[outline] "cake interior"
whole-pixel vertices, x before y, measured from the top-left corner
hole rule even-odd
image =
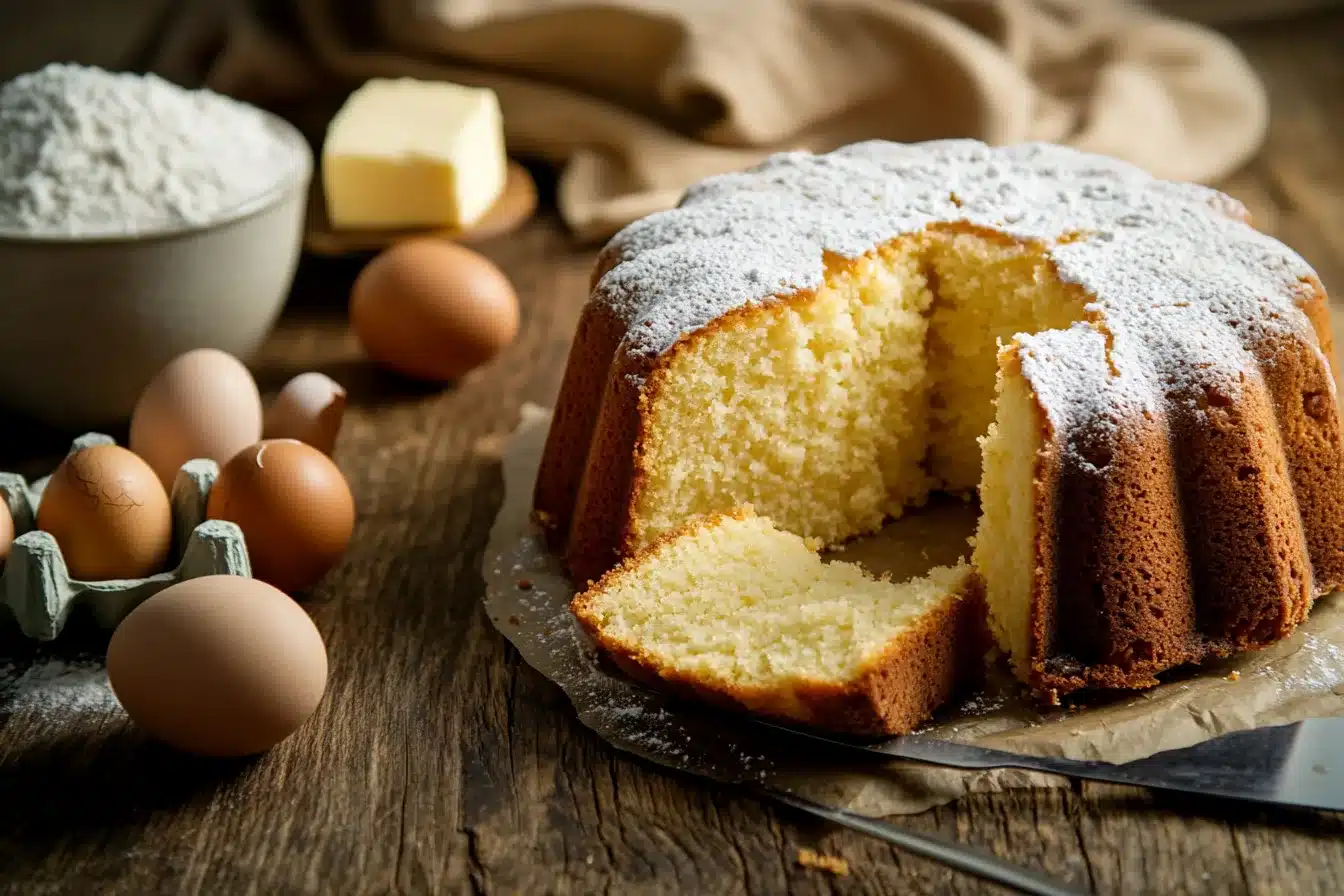
[[[980,235],[956,233],[932,241],[930,249],[936,296],[928,330],[926,358],[930,405],[926,463],[939,489],[957,492],[973,492],[982,477],[982,454],[979,442],[994,421],[999,345],[1010,342],[1014,335],[1066,328],[1083,318],[1085,300],[1080,292],[1062,284],[1041,247],[988,239]]]
[[[581,598],[575,609],[609,642],[654,668],[669,670],[750,703],[752,693],[774,694],[821,683],[842,685],[857,679],[941,602],[960,599],[969,569],[966,565],[934,568],[925,576],[898,584],[871,576],[855,563],[824,563],[818,553],[819,543],[780,529],[747,510],[655,545],[655,561],[628,565],[613,584],[601,582]]]
[[[641,445],[643,478],[636,490],[633,533],[636,548],[696,517],[749,503],[784,529],[833,545],[872,532],[937,491],[971,495],[987,469],[976,561],[986,580],[988,603],[1000,645],[1024,661],[1033,570],[1032,484],[1040,425],[1028,386],[1019,374],[999,383],[999,349],[1016,334],[1066,328],[1084,317],[1085,296],[1059,281],[1042,246],[951,227],[896,239],[855,262],[829,260],[826,284],[815,292],[731,316],[673,351],[658,376]],[[1008,390],[996,405],[996,387]],[[980,441],[988,435],[985,460]]]
[[[1028,384],[1021,374],[1019,356],[1006,351],[999,378],[996,420],[990,426],[983,443],[983,478],[980,491],[981,510],[973,561],[986,583],[994,582],[992,590],[986,585],[989,625],[997,643],[1009,657],[1017,676],[1025,680],[1028,674],[1031,616],[1035,559],[1035,460],[1042,443],[1043,419]]]

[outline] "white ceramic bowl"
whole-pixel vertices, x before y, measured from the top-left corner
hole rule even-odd
[[[275,116],[268,116],[278,135],[294,147],[295,168],[271,190],[221,214],[208,223],[124,236],[71,237],[0,231],[0,405],[65,429],[92,429],[127,420],[142,389],[167,362],[188,349],[215,347],[247,360],[268,337],[285,303],[300,255],[313,158],[307,142],[293,126]]]

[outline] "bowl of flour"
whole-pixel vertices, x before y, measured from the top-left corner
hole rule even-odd
[[[151,75],[116,73],[79,65],[53,64],[0,85],[0,384],[0,405],[63,428],[93,428],[126,420],[142,388],[170,359],[193,348],[212,347],[248,359],[270,333],[287,297],[301,250],[303,222],[313,165],[312,149],[294,127],[272,114],[207,90],[188,90]]]

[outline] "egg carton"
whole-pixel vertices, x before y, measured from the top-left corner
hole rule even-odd
[[[42,641],[56,639],[74,612],[86,612],[98,626],[111,630],[142,602],[171,584],[216,573],[251,577],[250,563],[241,529],[232,522],[206,519],[207,500],[220,469],[212,459],[195,459],[183,465],[176,476],[170,495],[173,523],[173,569],[144,578],[88,581],[72,579],[54,536],[36,528],[36,511],[50,475],[29,483],[18,474],[0,473],[0,492],[13,518],[16,536],[0,577],[0,604],[8,608],[25,636]],[[70,453],[95,445],[116,443],[110,436],[90,432],[72,442]]]

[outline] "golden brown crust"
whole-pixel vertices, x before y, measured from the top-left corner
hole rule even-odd
[[[1065,452],[1065,434],[1050,430],[1044,409],[1037,405],[1044,431],[1037,463],[1037,574],[1033,592],[1034,609],[1029,683],[1038,695],[1052,702],[1060,695],[1084,688],[1129,688],[1156,685],[1155,672],[1196,658],[1196,621],[1185,555],[1179,497],[1167,435],[1159,420],[1137,421],[1110,442],[1075,440]],[[1066,459],[1066,454],[1082,453],[1089,462],[1086,466]]]
[[[590,464],[591,447],[600,415],[605,383],[625,330],[625,323],[603,305],[589,302],[581,315],[563,377],[534,488],[533,506],[553,549],[562,551],[567,542],[583,477]]]
[[[1063,464],[1060,435],[1051,431],[1043,408],[1038,406],[1043,448],[1037,462],[1037,578],[1035,582],[1030,686],[1047,701],[1080,689],[1151,687],[1165,669],[1269,645],[1287,636],[1306,617],[1315,596],[1337,586],[1343,533],[1332,471],[1344,468],[1337,413],[1313,416],[1303,410],[1329,374],[1308,344],[1261,346],[1263,382],[1249,376],[1237,402],[1208,387],[1193,395],[1172,395],[1166,418],[1135,420],[1103,444],[1073,444],[1093,462],[1087,467]]]
[[[1304,282],[1306,294],[1302,307],[1317,336],[1317,349],[1324,358],[1324,368],[1306,343],[1296,342],[1265,346],[1265,355],[1273,361],[1261,365],[1277,415],[1278,426],[1308,544],[1314,581],[1313,598],[1344,587],[1344,517],[1340,508],[1339,475],[1344,469],[1344,443],[1334,381],[1334,344],[1328,299],[1318,279]]]
[[[590,610],[593,601],[626,573],[656,558],[662,546],[680,537],[712,526],[725,516],[742,519],[752,514],[747,508],[732,513],[703,518],[661,538],[623,562],[574,599],[570,607],[583,630],[611,663],[633,679],[654,688],[721,707],[837,732],[864,735],[894,735],[913,731],[959,691],[981,680],[988,641],[983,586],[979,576],[969,571],[962,590],[948,595],[849,682],[796,680],[781,688],[745,687],[706,678],[668,665],[634,645],[608,636]]]
[[[983,580],[972,570],[960,592],[949,596],[921,619],[916,627],[889,646],[882,656],[871,665],[860,682],[849,691],[852,700],[875,713],[871,733],[898,734],[913,731],[956,694],[981,683],[985,670],[985,657],[992,639],[988,629]],[[812,707],[821,727],[833,727],[829,722],[834,710],[819,702]],[[861,732],[860,728],[846,729]]]
[[[1321,281],[1315,277],[1302,281],[1303,295],[1298,305],[1310,321],[1316,334],[1319,348],[1333,371],[1336,364],[1334,346],[1332,321],[1328,297]]]

